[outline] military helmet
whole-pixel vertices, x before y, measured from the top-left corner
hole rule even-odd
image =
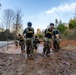
[[[28,21],[27,26],[32,26],[32,24],[33,23],[29,22]]]

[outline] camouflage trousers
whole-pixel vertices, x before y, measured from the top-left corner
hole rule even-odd
[[[34,49],[37,50],[38,48],[38,44],[36,43],[34,43]]]
[[[21,51],[25,51],[25,43],[24,42],[20,42],[21,50]]]
[[[44,41],[44,43],[43,54],[47,53],[46,54],[46,55],[50,53],[50,49],[52,44],[52,39],[45,38]]]
[[[58,50],[60,49],[60,45],[61,39],[57,38],[54,38],[53,41],[53,45],[55,50],[59,49]]]
[[[31,38],[27,38],[26,41],[26,52],[27,54],[31,54],[32,56],[33,52],[33,39]]]

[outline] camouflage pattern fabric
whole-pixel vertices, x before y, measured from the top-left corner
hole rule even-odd
[[[27,38],[26,41],[26,51],[27,55],[30,55],[28,54],[33,55],[33,38]]]
[[[50,50],[52,43],[52,39],[44,38],[44,44],[43,53],[45,54],[46,51],[46,56],[49,52],[50,54]]]

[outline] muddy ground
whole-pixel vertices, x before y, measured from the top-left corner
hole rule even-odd
[[[65,43],[63,41],[61,44],[62,50],[61,48],[60,52],[55,52],[51,51],[50,57],[44,57],[43,58],[42,53],[35,52],[34,55],[34,60],[29,60],[24,56],[27,54],[23,54],[19,53],[15,54],[14,53],[12,54],[0,53],[0,75],[76,75],[76,44],[73,44],[68,41],[67,45],[65,40]],[[74,43],[76,42],[76,41],[73,42]],[[11,46],[10,49],[12,49]],[[65,46],[63,45],[65,44]],[[68,44],[69,43],[71,44]],[[14,47],[13,48],[14,50]]]

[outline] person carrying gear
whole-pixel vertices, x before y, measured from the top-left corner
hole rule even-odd
[[[32,28],[32,23],[30,22],[28,22],[27,25],[29,27],[25,28],[25,29],[23,33],[24,38],[26,38],[26,49],[27,57],[30,57],[28,56],[33,57],[33,45],[34,33],[34,28]]]
[[[50,52],[50,50],[52,43],[52,31],[54,24],[52,22],[50,25],[50,28],[45,29],[44,34],[44,46],[43,51],[43,55],[49,56]]]
[[[19,33],[19,39],[18,37],[19,43],[19,45],[21,46],[21,50],[23,54],[25,51],[25,44],[24,39]]]
[[[53,35],[52,33],[53,37],[53,45],[55,52],[58,52],[60,49],[60,45],[61,39],[60,32],[54,28],[53,29]]]
[[[35,52],[38,48],[39,40],[37,36],[35,36],[34,42],[34,46]]]

